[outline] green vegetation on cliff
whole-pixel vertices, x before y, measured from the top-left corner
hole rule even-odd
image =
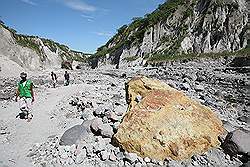
[[[162,54],[155,54],[153,55],[149,58],[147,60],[148,63],[161,62],[173,61],[182,60],[192,60],[202,58],[214,58],[227,57],[231,56],[246,57],[250,57],[250,47],[246,47],[248,48],[245,48],[235,52],[227,52],[227,51],[219,53],[208,53],[194,54],[196,53],[174,55]]]

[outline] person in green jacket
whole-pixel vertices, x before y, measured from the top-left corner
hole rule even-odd
[[[33,116],[31,112],[31,107],[34,100],[33,84],[31,80],[27,80],[27,74],[23,72],[20,74],[21,80],[18,84],[18,85],[16,93],[16,103],[18,100],[18,96],[20,99],[20,109],[22,113],[24,119],[27,119],[29,121],[31,120]],[[20,117],[21,119],[21,115],[19,113]]]

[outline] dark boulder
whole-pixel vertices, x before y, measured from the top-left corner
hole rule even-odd
[[[228,133],[224,142],[221,146],[226,154],[228,154],[231,156],[241,155],[245,155],[249,153],[250,151],[250,133],[249,131],[237,129],[238,130],[231,131],[233,132]]]
[[[75,144],[77,145],[79,141],[88,137],[90,132],[91,132],[90,127],[90,126],[92,122],[90,121],[85,121],[80,125],[76,125],[69,129],[65,131],[60,140],[60,145],[71,145]]]

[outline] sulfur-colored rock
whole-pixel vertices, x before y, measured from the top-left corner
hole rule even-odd
[[[126,84],[127,98],[129,105],[128,111],[119,127],[118,131],[114,136],[115,141],[124,149],[129,152],[137,153],[143,157],[148,157],[154,159],[163,160],[168,157],[177,160],[185,159],[191,157],[192,155],[202,153],[213,147],[219,146],[218,136],[223,133],[222,123],[215,115],[212,110],[196,101],[190,99],[183,93],[173,88],[162,82],[144,77],[136,77]],[[141,101],[135,101],[138,94],[142,97]]]

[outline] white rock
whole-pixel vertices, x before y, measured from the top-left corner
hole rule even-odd
[[[104,150],[105,151],[101,151],[101,159],[104,161],[108,159],[110,154],[108,151]]]
[[[141,95],[137,95],[135,101],[139,103],[142,99],[142,96]]]
[[[67,159],[68,157],[68,156],[67,152],[62,152],[64,153],[60,154],[60,157],[63,159]]]
[[[181,89],[185,90],[189,90],[191,88],[189,84],[187,83],[182,83],[181,85]]]
[[[81,164],[83,162],[87,155],[86,149],[82,149],[80,153],[76,156],[75,163],[77,164]]]
[[[197,91],[204,91],[206,89],[201,85],[197,85],[193,88]]]
[[[142,164],[139,162],[138,162],[133,166],[136,167],[142,167]]]
[[[136,155],[138,154],[132,153],[125,153],[125,157],[131,164],[137,161],[138,156]]]
[[[95,152],[103,151],[105,149],[106,145],[106,144],[105,140],[101,139],[103,140],[99,140],[94,147]]]
[[[74,161],[72,158],[69,158],[68,157],[67,162],[66,164],[71,165],[75,162]]]
[[[96,132],[99,130],[101,125],[103,125],[102,120],[101,118],[98,118],[94,119],[91,125],[91,128]]]
[[[158,163],[161,167],[162,165],[163,167],[164,163],[163,161],[159,161]]]
[[[148,163],[152,161],[151,160],[149,157],[145,157],[144,160],[147,164]]]
[[[100,126],[99,125],[101,135],[104,137],[112,138],[113,134],[114,134],[113,129],[109,124],[104,124]]]
[[[116,157],[113,151],[112,151],[109,156],[109,159],[112,161],[116,161]]]

